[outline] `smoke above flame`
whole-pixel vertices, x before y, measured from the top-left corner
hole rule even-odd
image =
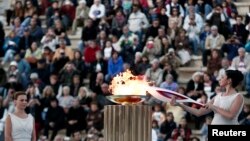
[[[144,76],[136,76],[132,74],[130,70],[126,70],[126,71],[119,74],[113,78],[110,85],[109,86],[109,91],[114,95],[141,95],[146,96],[147,87],[149,87],[149,82],[147,82]]]

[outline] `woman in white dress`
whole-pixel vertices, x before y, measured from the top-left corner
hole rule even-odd
[[[243,79],[243,75],[240,71],[236,70],[227,70],[225,74],[219,81],[220,86],[226,90],[226,91],[216,95],[210,102],[206,104],[205,108],[202,108],[198,109],[190,107],[181,103],[177,103],[175,97],[172,98],[171,103],[172,105],[176,105],[181,107],[185,110],[196,116],[201,116],[207,114],[211,112],[214,112],[214,116],[211,124],[214,125],[235,125],[239,124],[238,121],[238,117],[243,108],[244,100],[243,96],[239,93],[238,94],[235,88],[240,84]]]
[[[35,128],[34,119],[31,114],[27,114],[25,111],[25,109],[27,106],[27,96],[25,92],[16,92],[14,95],[15,110],[14,113],[9,113],[9,115],[7,116],[5,128],[5,141],[36,141]]]

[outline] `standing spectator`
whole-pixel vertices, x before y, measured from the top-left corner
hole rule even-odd
[[[50,106],[46,115],[45,125],[44,130],[44,135],[48,140],[49,130],[51,130],[53,131],[51,136],[50,139],[51,140],[53,140],[57,134],[58,131],[64,127],[65,118],[65,114],[63,109],[62,107],[58,105],[58,100],[56,98],[52,98],[50,101]]]

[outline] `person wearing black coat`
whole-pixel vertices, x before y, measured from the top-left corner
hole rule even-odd
[[[55,137],[60,129],[64,128],[65,119],[65,115],[64,111],[62,107],[58,105],[58,100],[56,98],[52,98],[50,103],[50,107],[49,107],[46,115],[44,131],[44,137],[45,135],[48,139],[49,131],[49,130],[53,130],[50,140],[54,140]]]
[[[67,125],[66,129],[67,127],[66,136],[68,136],[69,137],[72,133],[73,131],[78,130],[76,131],[81,131],[86,129],[86,119],[87,113],[84,109],[84,108],[80,106],[80,104],[79,99],[74,99],[73,104],[73,105],[69,110],[67,118]]]

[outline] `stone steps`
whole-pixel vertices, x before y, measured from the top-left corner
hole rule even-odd
[[[248,0],[246,0],[242,2],[235,2],[235,4],[237,7],[237,8],[239,15],[245,16],[246,14],[250,12],[250,1]]]

